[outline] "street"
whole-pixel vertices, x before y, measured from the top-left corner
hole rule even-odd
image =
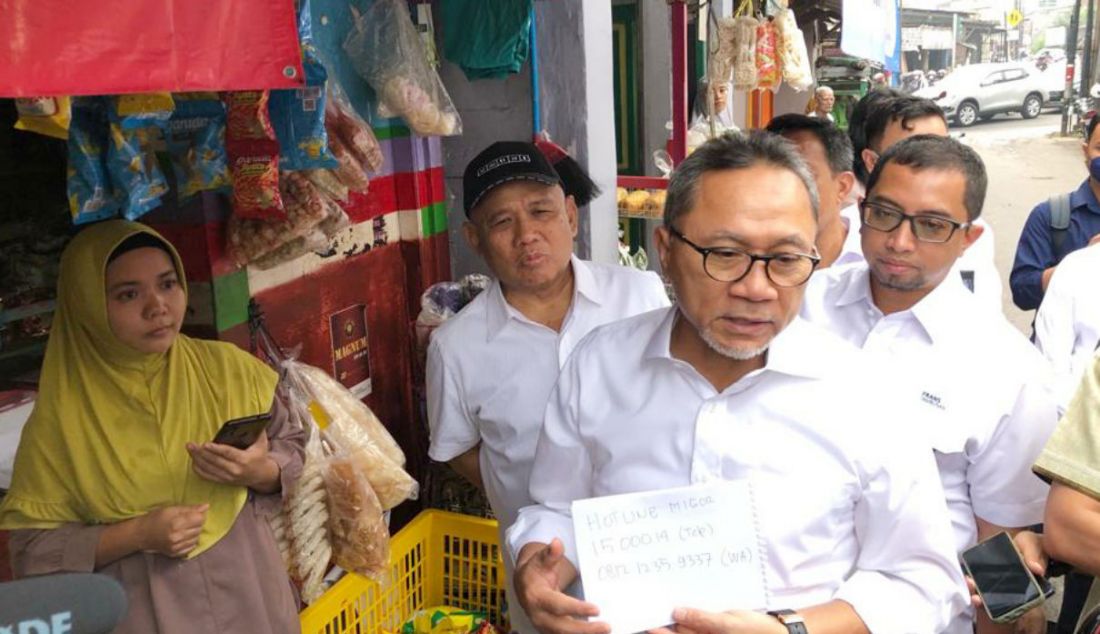
[[[1061,115],[1056,112],[1046,112],[1035,119],[1025,120],[1018,115],[1000,115],[987,122],[980,122],[969,128],[951,127],[951,134],[972,146],[983,157],[989,177],[989,188],[982,216],[992,227],[995,239],[996,264],[1004,283],[1003,306],[1007,318],[1022,331],[1029,334],[1033,312],[1024,313],[1013,305],[1008,280],[1022,226],[1034,206],[1052,195],[1075,189],[1087,175],[1081,151],[1081,139],[1058,137]]]

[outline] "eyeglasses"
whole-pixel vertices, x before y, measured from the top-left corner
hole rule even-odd
[[[796,287],[802,285],[809,279],[821,258],[816,255],[797,253],[781,253],[769,255],[758,255],[730,247],[701,247],[688,240],[682,233],[672,226],[667,226],[670,233],[703,256],[703,267],[706,274],[717,282],[738,282],[748,275],[756,261],[764,261],[766,277],[777,287]]]
[[[888,233],[894,231],[905,221],[909,221],[911,231],[918,240],[931,243],[944,243],[950,240],[958,229],[968,229],[972,223],[962,223],[946,218],[924,214],[910,215],[894,207],[880,203],[864,201],[860,204],[862,213],[863,225],[875,230]]]

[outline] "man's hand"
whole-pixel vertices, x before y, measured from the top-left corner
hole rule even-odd
[[[261,493],[271,493],[278,489],[279,479],[279,467],[268,453],[269,442],[266,434],[262,433],[253,445],[244,451],[228,445],[209,442],[198,445],[194,443],[187,443],[187,449],[191,456],[195,473],[204,478],[215,482],[251,488]]]
[[[587,622],[583,619],[598,616],[600,610],[594,605],[568,596],[560,591],[576,577],[576,572],[572,565],[564,556],[564,546],[560,540],[554,539],[549,545],[537,543],[527,544],[520,552],[517,558],[515,586],[519,601],[534,626],[544,634],[610,634],[610,626],[602,622]]]
[[[715,613],[694,609],[678,608],[673,613],[676,634],[787,634],[787,628],[774,616],[751,611],[739,610],[720,613]],[[672,634],[673,630],[666,628],[654,629],[651,634]]]
[[[1014,535],[1013,540],[1029,570],[1039,579],[1044,576],[1049,559],[1043,548],[1042,535],[1026,530],[1021,530]],[[986,622],[985,627],[978,630],[993,628],[1002,631],[1010,631],[1016,634],[1043,634],[1047,631],[1045,611],[1041,605],[1025,613],[1010,624],[998,625]],[[967,575],[966,581],[971,597],[971,602],[976,610],[984,610],[980,596],[972,579]],[[981,619],[986,619],[985,615],[981,615]]]
[[[140,550],[157,553],[174,558],[182,558],[192,551],[197,545],[209,505],[204,504],[193,506],[175,506],[159,508],[137,518],[137,544]]]

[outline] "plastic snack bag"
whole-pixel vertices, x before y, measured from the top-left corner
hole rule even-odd
[[[748,91],[755,89],[757,82],[756,49],[756,35],[759,24],[757,20],[750,16],[742,16],[734,18],[733,33],[733,83],[736,90]]]
[[[307,443],[303,470],[294,490],[289,493],[284,509],[284,522],[290,542],[291,575],[299,582],[303,599],[308,603],[316,601],[324,591],[322,582],[332,560],[333,548],[329,532],[328,494],[325,484],[325,470],[328,466],[321,447],[320,434],[313,433]]]
[[[776,20],[778,51],[783,80],[796,91],[804,91],[813,85],[813,73],[809,60],[807,49],[802,31],[798,27],[793,10],[786,9],[782,11]]]
[[[240,91],[225,93],[223,97],[227,108],[227,142],[232,143],[242,141],[264,140],[275,141],[276,138],[270,117],[269,104],[270,95],[268,91]]]
[[[351,192],[366,193],[369,189],[369,179],[366,175],[366,170],[363,164],[353,155],[339,135],[330,135],[328,141],[331,152],[338,162],[338,166],[333,172],[341,184]]]
[[[291,90],[272,90],[270,100],[270,112],[273,126],[279,141],[281,153],[280,168],[287,170],[322,169],[335,167],[338,163],[329,151],[328,138],[325,125],[327,72],[310,45],[303,48],[303,62],[306,84],[303,88]]]
[[[334,561],[341,568],[375,579],[381,579],[388,570],[390,553],[389,532],[384,519],[383,509],[369,479],[368,465],[352,454],[339,452],[329,458],[324,473],[324,479],[327,495]]]
[[[331,134],[336,134],[348,149],[368,172],[377,172],[383,167],[384,159],[381,147],[370,126],[354,109],[340,85],[334,81],[329,84],[329,99],[326,104],[325,123]]]
[[[120,205],[111,185],[106,162],[107,150],[109,142],[106,104],[101,97],[77,97],[72,100],[71,120],[69,130],[67,180],[67,192],[73,223],[78,225],[108,218],[118,213]]]
[[[190,95],[177,95],[176,100],[176,109],[168,123],[167,138],[168,148],[175,176],[178,197],[181,201],[202,191],[215,190],[229,186],[230,182],[225,136],[226,122],[225,105],[212,93]]]
[[[388,110],[402,117],[416,134],[445,136],[461,134],[461,121],[438,75],[429,62],[419,35],[410,17],[408,5],[402,0],[376,0],[362,16],[358,16],[354,26],[343,46],[357,71],[374,89]]]
[[[15,102],[18,118],[14,128],[21,130],[37,133],[61,139],[67,139],[71,116],[71,98],[63,97],[16,98]]]
[[[168,184],[156,155],[156,148],[164,139],[164,133],[174,108],[174,101],[169,93],[155,93],[146,95],[124,95],[112,98],[109,113],[110,125],[109,130],[110,140],[107,157],[108,170],[114,189],[122,195],[122,214],[126,219],[135,220],[160,205],[161,198],[168,190]]]
[[[287,216],[280,190],[280,179],[278,167],[279,158],[277,141],[255,140],[227,144],[227,149],[230,162],[231,179],[233,184],[232,203],[234,215],[241,218],[264,220],[285,220]]]
[[[781,77],[777,47],[777,34],[775,26],[771,20],[764,20],[756,27],[756,48],[755,52],[757,75],[757,88],[775,91],[779,88]]]

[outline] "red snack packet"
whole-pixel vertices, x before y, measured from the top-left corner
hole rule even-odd
[[[242,218],[267,219],[285,219],[286,215],[279,187],[279,175],[278,164],[279,158],[277,142],[273,140],[231,144],[228,148],[233,190],[232,199],[234,214]]]
[[[238,141],[268,140],[275,141],[276,137],[272,125],[268,108],[269,91],[241,91],[224,93],[224,98],[227,109],[227,143]]]

